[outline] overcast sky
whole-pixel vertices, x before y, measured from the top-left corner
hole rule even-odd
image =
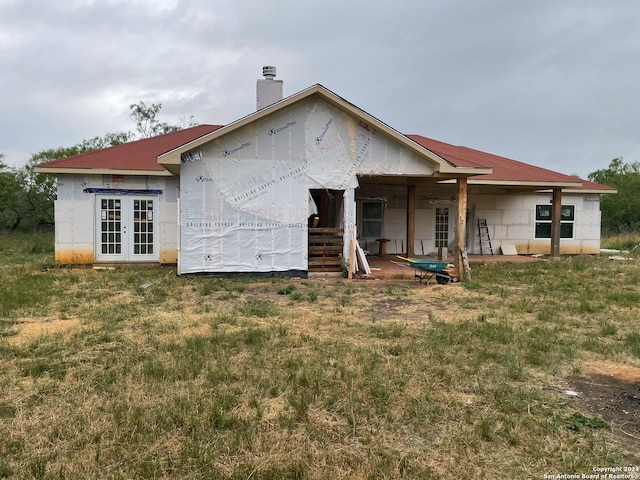
[[[66,147],[109,132],[134,130],[128,106],[139,101],[163,104],[159,119],[172,124],[192,115],[198,123],[227,124],[254,111],[256,82],[264,65],[275,65],[287,96],[319,83],[401,132],[421,135],[457,145],[463,145],[584,178],[620,155],[628,162],[640,161],[640,0],[397,0],[393,2],[333,0],[0,0],[0,150],[8,164],[21,165],[33,154],[48,148]]]

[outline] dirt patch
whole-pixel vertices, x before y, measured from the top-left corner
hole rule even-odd
[[[443,285],[433,284],[428,286],[411,281],[404,283],[400,281],[384,281],[380,284],[388,287],[380,295],[384,297],[374,301],[364,302],[359,305],[358,317],[362,319],[412,321],[425,321],[431,317],[446,321],[463,318],[469,313],[451,302],[451,298],[464,298],[471,295],[458,284]]]
[[[588,373],[584,375],[596,374],[614,377],[625,382],[632,383],[640,382],[640,368],[632,366],[607,362],[585,362],[583,369]]]
[[[572,400],[572,405],[586,415],[601,417],[610,424],[613,435],[621,450],[630,461],[640,463],[640,417],[640,369],[628,367],[601,365],[596,370],[566,379],[567,390],[565,392]]]
[[[77,318],[63,319],[52,317],[45,317],[43,318],[22,318],[17,321],[13,328],[18,331],[17,334],[8,338],[8,342],[15,345],[27,343],[42,336],[67,332],[78,327],[81,321]]]
[[[385,299],[377,301],[372,304],[370,309],[359,315],[362,318],[375,318],[376,314],[379,318],[382,317],[388,319],[402,318],[405,314],[405,309],[408,301],[401,299]]]

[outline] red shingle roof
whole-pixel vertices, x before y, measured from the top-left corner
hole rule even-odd
[[[163,167],[158,164],[157,156],[186,144],[221,127],[217,125],[199,125],[197,126],[158,136],[126,143],[103,149],[89,152],[40,164],[38,168],[98,169],[110,170],[164,171]]]
[[[550,170],[477,150],[462,146],[456,146],[417,135],[407,135],[407,137],[440,156],[457,167],[489,167],[494,169],[492,174],[481,175],[470,178],[480,180],[506,182],[533,182],[537,183],[552,182],[582,182],[582,189],[615,190],[613,188],[591,182]]]

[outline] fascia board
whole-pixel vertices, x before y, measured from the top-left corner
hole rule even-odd
[[[72,168],[54,167],[50,168],[40,167],[35,167],[34,170],[36,173],[51,174],[75,174],[98,175],[121,175],[144,176],[174,176],[172,173],[166,170],[135,170],[113,169],[92,169]]]
[[[615,189],[592,189],[594,188],[588,189],[584,189],[566,188],[568,189],[563,189],[563,193],[574,194],[616,194],[619,192]]]
[[[457,167],[450,165],[434,173],[433,177],[439,177],[444,178],[443,183],[449,180],[454,183],[456,178],[463,177],[472,177],[482,175],[489,175],[493,173],[493,167]]]
[[[505,186],[514,187],[523,187],[543,189],[564,188],[562,189],[579,187],[582,183],[578,182],[547,182],[525,181],[503,180],[482,180],[469,177],[468,182],[469,185]],[[455,179],[448,179],[437,182],[443,184],[450,183],[455,183]]]
[[[476,185],[508,186],[517,186],[540,188],[540,189],[549,188],[564,188],[562,189],[579,187],[581,186],[581,182],[559,182],[525,181],[494,180],[489,180],[469,179],[469,184]]]

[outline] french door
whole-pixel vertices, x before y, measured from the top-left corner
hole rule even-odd
[[[435,247],[446,247],[448,248],[451,236],[450,207],[437,207],[435,210]]]
[[[158,234],[157,230],[158,218],[157,212],[158,198],[154,196],[111,195],[96,195],[96,262],[153,262],[158,261]]]

